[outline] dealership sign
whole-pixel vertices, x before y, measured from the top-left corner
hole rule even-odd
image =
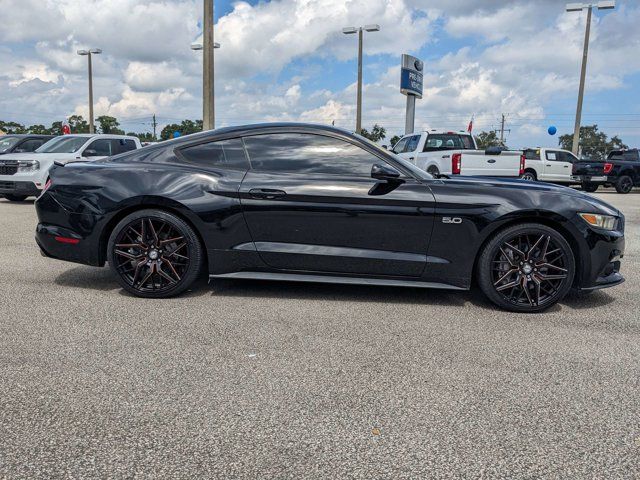
[[[418,98],[422,98],[423,88],[423,71],[424,65],[422,61],[417,58],[403,53],[401,64],[401,79],[400,90],[402,94],[414,96]]]

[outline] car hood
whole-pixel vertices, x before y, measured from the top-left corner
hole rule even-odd
[[[494,188],[498,191],[502,189],[516,190],[520,192],[535,192],[542,193],[546,195],[569,196],[579,199],[593,206],[595,210],[605,214],[616,215],[622,215],[618,209],[594,196],[576,189],[544,182],[534,181],[526,181],[518,179],[509,179],[490,177],[456,177],[451,178],[457,182],[468,183]]]

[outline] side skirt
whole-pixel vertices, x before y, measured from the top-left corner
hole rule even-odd
[[[335,276],[322,275],[258,272],[235,272],[233,273],[209,275],[211,279],[221,278],[226,279],[245,279],[302,282],[340,284],[367,285],[405,287],[442,289],[459,290],[463,291],[467,289],[447,284],[435,282],[428,282],[405,280]]]

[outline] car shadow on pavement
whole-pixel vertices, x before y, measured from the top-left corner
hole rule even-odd
[[[354,301],[384,303],[396,303],[461,306],[466,302],[476,303],[474,292],[400,287],[332,284],[299,282],[217,279],[211,282],[212,296],[219,297],[234,297],[273,298],[332,301]]]
[[[85,266],[78,266],[65,271],[56,277],[55,281],[56,285],[68,287],[97,290],[112,290],[119,287],[111,271],[105,267],[104,268]]]
[[[562,300],[561,304],[565,305],[571,308],[579,310],[582,309],[591,309],[608,305],[615,302],[616,298],[605,290],[600,290],[587,294],[575,293],[571,292]]]

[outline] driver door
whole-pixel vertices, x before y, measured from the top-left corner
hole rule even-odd
[[[256,249],[264,262],[272,268],[282,270],[366,275],[412,277],[421,275],[426,265],[426,255],[433,226],[434,198],[429,188],[415,179],[404,176],[396,181],[376,180],[370,176],[374,164],[391,166],[385,159],[362,146],[336,137],[307,133],[270,133],[243,138],[252,165],[239,188],[244,215]]]

